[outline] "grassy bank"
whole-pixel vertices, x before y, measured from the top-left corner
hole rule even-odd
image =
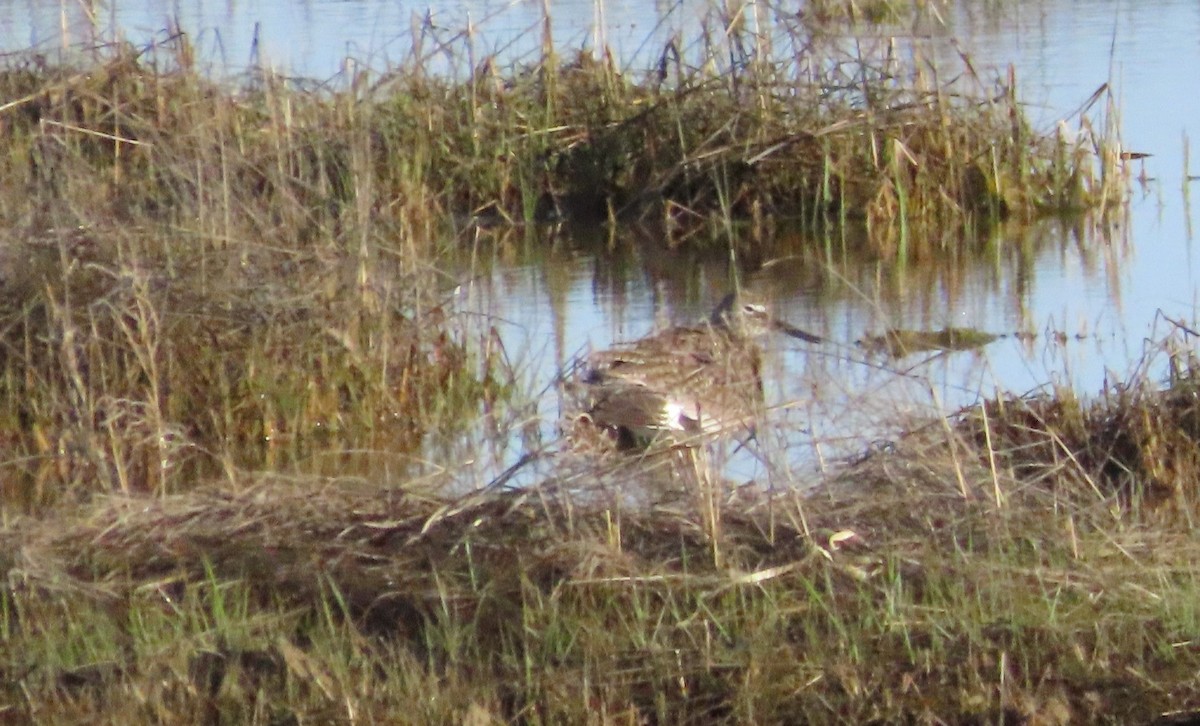
[[[1163,390],[1140,377],[1092,404],[1070,398],[994,401],[945,425],[933,421],[823,482],[810,495],[745,488],[658,498],[656,506],[631,505],[629,468],[573,470],[570,461],[556,462],[540,486],[449,499],[413,488],[382,490],[348,482],[260,480],[153,501],[117,496],[42,520],[14,522],[3,534],[8,586],[1,599],[5,713],[44,722],[299,723],[314,721],[512,723],[1146,723],[1173,709],[1197,708],[1197,573],[1191,522],[1195,511],[1195,378],[1184,374]]]

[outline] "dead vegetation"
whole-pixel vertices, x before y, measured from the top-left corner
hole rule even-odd
[[[511,393],[514,380],[488,331],[472,338],[455,313],[437,263],[483,224],[658,217],[667,245],[706,244],[708,228],[793,214],[812,227],[858,221],[883,258],[929,255],[954,245],[950,231],[1011,216],[1105,207],[1114,200],[1104,132],[1046,139],[1029,132],[1012,88],[969,100],[926,78],[842,56],[795,27],[795,54],[779,61],[732,25],[695,60],[665,53],[659,71],[635,79],[602,54],[560,59],[552,53],[520,70],[480,63],[463,82],[429,74],[418,60],[373,83],[354,77],[342,88],[304,88],[275,77],[256,77],[236,92],[204,80],[183,37],[151,53],[120,44],[99,50],[85,67],[52,67],[32,56],[0,72],[0,220],[5,231],[0,288],[0,437],[7,453],[0,555],[0,717],[21,721],[122,723],[503,722],[673,723],[970,721],[1127,722],[1196,703],[1195,580],[1189,530],[1155,522],[1145,486],[1164,487],[1186,504],[1194,431],[1186,395],[1146,389],[1093,421],[1090,404],[991,407],[946,438],[914,435],[827,480],[767,493],[721,486],[631,503],[630,480],[654,482],[635,461],[550,464],[534,486],[449,496],[439,482],[384,486],[345,476],[326,479],[284,473],[314,451],[415,448],[430,431],[464,424]],[[1115,465],[1125,478],[1101,483],[1096,472]]]
[[[713,492],[717,516],[694,491],[634,504],[629,464],[568,475],[563,461],[536,487],[482,490],[456,499],[434,493],[438,487],[384,490],[346,481],[284,481],[277,477],[165,498],[109,497],[44,520],[15,521],[4,531],[5,699],[9,712],[53,720],[165,716],[178,723],[323,719],[642,722],[929,722],[1123,723],[1151,721],[1167,711],[1200,707],[1194,683],[1197,576],[1191,527],[1178,513],[1197,501],[1180,479],[1168,500],[1130,485],[1191,466],[1197,442],[1183,398],[1190,376],[1163,390],[1130,383],[1116,419],[1104,401],[1078,404],[1076,416],[1049,417],[1066,404],[988,406],[989,417],[963,416],[952,438],[916,433],[842,470],[809,493],[722,488]]]
[[[1084,401],[1068,390],[1026,398],[1012,397],[988,402],[960,425],[976,439],[976,444],[994,450],[997,466],[1007,467],[1022,478],[1036,477],[1038,483],[1090,489],[1098,498],[1111,498],[1155,516],[1195,521],[1197,497],[1196,481],[1200,480],[1200,400],[1198,396],[1195,354],[1190,345],[1197,334],[1182,323],[1170,321],[1174,333],[1156,346],[1127,380],[1112,384],[1096,401]],[[1156,381],[1152,371],[1162,369],[1167,377],[1165,388]]]

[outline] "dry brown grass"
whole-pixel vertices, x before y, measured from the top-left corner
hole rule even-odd
[[[10,709],[70,719],[100,713],[171,713],[177,722],[202,722],[208,713],[236,719],[378,717],[423,721],[447,718],[688,722],[929,720],[1129,723],[1200,701],[1194,687],[1197,574],[1189,527],[1165,526],[1056,468],[1044,472],[989,464],[1021,450],[986,452],[966,438],[945,439],[917,434],[844,470],[809,496],[744,488],[716,492],[719,526],[693,493],[635,504],[629,467],[572,471],[569,459],[549,466],[559,474],[527,489],[482,491],[452,499],[420,489],[386,490],[338,481],[285,481],[269,476],[240,487],[162,498],[110,497],[49,519],[14,522],[4,533],[9,588],[4,596]],[[407,715],[394,710],[396,698],[415,699]]]
[[[1096,401],[1085,401],[1069,390],[1028,398],[1008,398],[991,401],[962,421],[962,428],[976,438],[977,445],[991,444],[996,463],[1022,479],[1036,477],[1036,483],[1090,490],[1096,498],[1137,510],[1145,516],[1194,522],[1200,503],[1196,483],[1200,478],[1200,403],[1197,398],[1196,361],[1191,345],[1197,333],[1181,323],[1168,321],[1172,334],[1150,346],[1142,361],[1125,381],[1112,384]],[[1166,377],[1165,385],[1154,379],[1155,371]],[[987,411],[986,427],[981,416]]]

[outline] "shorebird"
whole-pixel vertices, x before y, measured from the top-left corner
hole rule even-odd
[[[732,432],[752,433],[756,414],[761,408],[763,397],[761,374],[762,352],[756,340],[773,330],[812,343],[823,339],[771,316],[763,305],[741,301],[736,294],[728,294],[702,324],[672,328],[588,356],[579,379],[581,419],[611,434],[621,449],[642,448],[657,442],[692,445]]]

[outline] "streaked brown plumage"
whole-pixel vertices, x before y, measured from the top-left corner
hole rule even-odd
[[[770,317],[763,306],[740,302],[733,293],[723,299],[706,322],[695,326],[674,327],[591,355],[579,380],[583,418],[598,427],[613,434],[622,448],[642,447],[657,442],[693,444],[731,432],[752,432],[756,413],[762,404],[761,351],[755,339],[772,330],[814,343],[822,339]]]

